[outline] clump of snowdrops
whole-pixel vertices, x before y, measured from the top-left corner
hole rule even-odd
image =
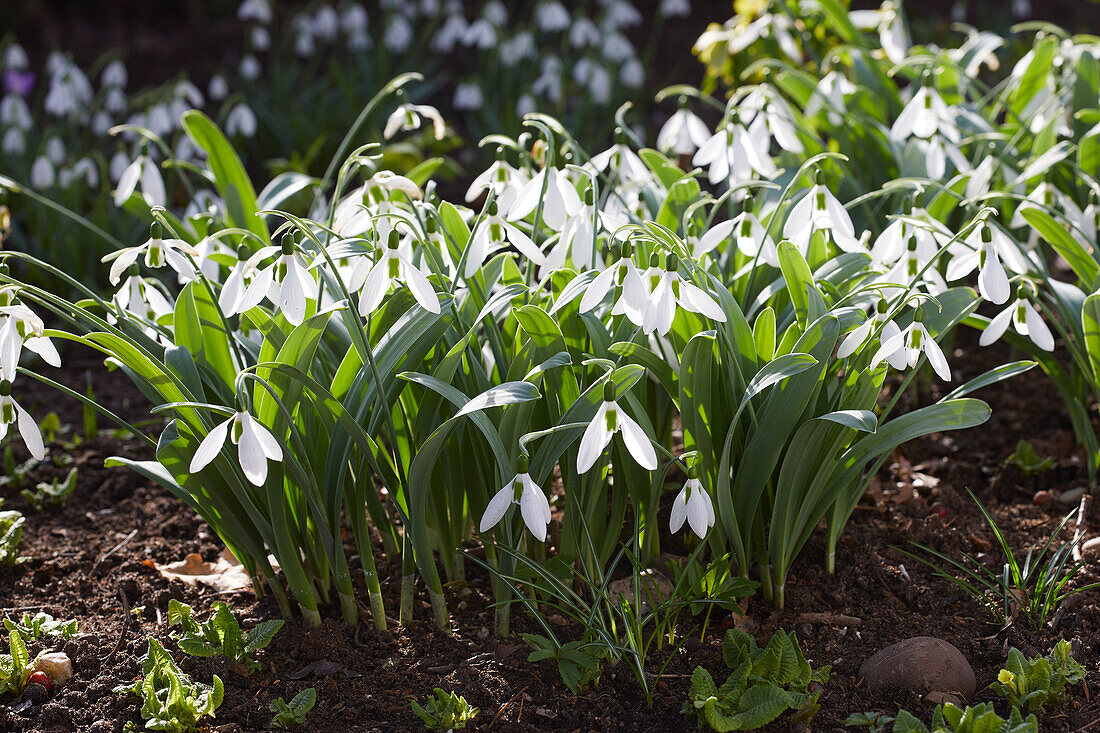
[[[670,532],[680,532],[714,558],[729,555],[777,606],[784,603],[788,570],[821,520],[826,521],[826,565],[833,569],[840,535],[871,476],[896,446],[924,434],[981,424],[990,412],[970,391],[1030,368],[1030,361],[1001,366],[904,415],[893,415],[898,398],[926,363],[939,382],[955,382],[942,342],[986,300],[1020,299],[1011,312],[1041,340],[1036,278],[1004,271],[1019,243],[1006,233],[1000,208],[953,193],[925,171],[849,198],[862,158],[824,148],[786,88],[761,85],[732,98],[715,133],[690,111],[694,91],[677,88],[681,106],[657,139],[670,154],[693,156],[706,169],[685,171],[676,160],[635,140],[620,109],[616,144],[591,152],[550,116],[528,114],[523,135],[487,139],[499,156],[458,203],[439,199],[426,166],[401,177],[379,167],[376,143],[351,150],[352,129],[327,177],[301,188],[268,186],[258,196],[228,140],[201,112],[183,115],[183,128],[205,155],[219,198],[201,215],[147,206],[150,237],[109,257],[114,297],[103,297],[70,279],[87,297],[75,303],[9,277],[4,374],[47,378],[18,365],[19,353],[64,337],[93,347],[127,372],[170,422],[154,441],[155,461],[114,460],[159,481],[206,518],[261,586],[266,584],[288,614],[291,603],[267,556],[277,559],[293,600],[313,624],[325,603],[338,602],[347,621],[358,618],[351,563],[340,540],[340,525],[351,527],[376,626],[386,626],[375,553],[402,560],[401,622],[411,619],[416,576],[423,578],[438,624],[449,621],[443,581],[464,578],[463,546],[475,532],[494,538],[483,547],[499,601],[509,601],[518,568],[511,546],[544,563],[549,572],[601,577],[624,541],[643,565],[654,562]],[[384,88],[359,118],[424,116],[395,93],[411,79],[405,75]],[[927,154],[926,114],[903,137]],[[29,447],[36,445],[32,419],[10,411]],[[67,329],[47,330],[33,311],[49,310]],[[59,268],[23,253],[9,252],[62,278]],[[509,603],[498,606],[497,631],[507,630]],[[671,523],[658,521],[659,508],[671,504]],[[891,371],[906,375],[887,391]]]

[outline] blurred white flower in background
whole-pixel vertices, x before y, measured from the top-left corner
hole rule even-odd
[[[254,21],[265,25],[270,23],[273,18],[272,8],[268,0],[244,0],[238,7],[237,14],[237,18],[243,22]]]
[[[228,113],[225,123],[225,133],[230,136],[240,135],[246,138],[252,138],[257,132],[257,120],[255,114],[248,105],[242,102],[235,105]]]
[[[548,33],[559,32],[568,28],[571,22],[571,17],[566,7],[556,0],[540,4],[535,11],[535,21],[539,30]]]
[[[32,187],[41,190],[49,188],[53,186],[55,182],[55,172],[54,167],[46,156],[39,156],[33,163],[30,174],[30,180]]]

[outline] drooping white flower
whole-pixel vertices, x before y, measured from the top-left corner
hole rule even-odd
[[[767,85],[760,85],[753,88],[738,101],[737,108],[743,124],[750,127],[762,116],[768,130],[782,149],[794,153],[802,153],[804,149],[796,131],[794,115],[790,107],[777,90]]]
[[[613,177],[618,177],[624,181],[635,181],[648,180],[652,177],[650,171],[637,153],[623,142],[618,141],[607,149],[593,156],[586,166],[595,171],[606,172]]]
[[[247,479],[256,486],[261,486],[265,483],[268,472],[268,460],[281,462],[283,458],[282,450],[273,435],[248,412],[238,411],[231,417],[214,427],[202,441],[196,450],[189,467],[190,473],[198,473],[216,458],[224,446],[228,437],[233,445],[238,445],[238,460]]]
[[[880,44],[887,58],[894,64],[901,64],[905,60],[909,45],[909,41],[904,24],[904,18],[897,3],[892,0],[886,0],[879,9],[857,10],[849,11],[849,19],[854,26],[862,30],[870,30],[879,32]]]
[[[256,115],[248,105],[242,102],[233,106],[226,117],[225,130],[226,134],[230,136],[240,135],[245,138],[253,138],[257,131],[257,122]]]
[[[540,267],[546,266],[546,258],[531,238],[515,226],[500,216],[496,201],[491,201],[487,208],[485,217],[470,238],[464,274],[468,278],[474,275],[488,256],[507,245],[513,246],[522,254]]]
[[[631,322],[641,326],[647,305],[647,291],[640,274],[632,259],[632,245],[628,242],[623,242],[619,259],[612,265],[601,271],[589,284],[580,302],[579,313],[586,313],[600,304],[609,292],[616,292],[618,297],[611,311],[612,315],[625,314]]]
[[[182,278],[188,281],[197,279],[195,266],[187,256],[198,259],[199,253],[191,245],[182,240],[174,238],[162,239],[163,228],[157,221],[150,228],[150,239],[138,246],[123,249],[104,257],[101,261],[113,261],[109,274],[109,280],[112,285],[117,285],[122,276],[143,253],[146,266],[154,269],[169,265]]]
[[[914,315],[914,320],[908,327],[883,341],[881,346],[872,359],[870,367],[874,368],[885,359],[898,354],[903,354],[906,366],[914,367],[923,352],[928,358],[929,363],[938,376],[945,381],[951,381],[950,369],[942,350],[924,326],[922,310],[918,309]]]
[[[837,70],[831,70],[821,78],[805,109],[805,114],[808,118],[816,116],[823,108],[831,124],[836,125],[841,124],[847,111],[847,97],[856,93],[857,87],[845,76]]]
[[[662,336],[667,335],[674,321],[677,307],[699,314],[718,322],[726,322],[725,314],[710,295],[689,281],[681,280],[678,273],[678,257],[674,254],[669,254],[664,269],[654,261],[640,279],[646,288],[648,293],[644,296],[646,307],[640,325],[644,333],[649,334],[655,332]]]
[[[691,7],[690,0],[662,0],[658,10],[658,14],[666,18],[679,17],[686,17],[690,15],[691,11]]]
[[[530,179],[525,171],[514,167],[504,160],[502,154],[488,168],[474,179],[466,193],[465,199],[469,204],[479,197],[485,189],[491,190],[498,205],[499,210],[508,212],[519,193]]]
[[[645,432],[637,422],[621,409],[614,397],[614,385],[609,381],[605,384],[603,400],[582,436],[578,450],[577,467],[578,473],[585,473],[593,467],[611,441],[615,433],[619,432],[629,453],[642,468],[654,471],[657,467],[657,456]]]
[[[700,539],[705,539],[707,532],[715,523],[715,514],[710,496],[692,471],[690,476],[673,502],[670,519],[670,531],[675,534],[682,528],[686,520],[690,527]]]
[[[571,17],[567,9],[557,0],[541,3],[535,10],[535,22],[540,31],[547,33],[559,32],[568,28],[571,22]]]
[[[32,417],[11,396],[11,384],[9,380],[3,378],[0,382],[0,439],[6,437],[10,426],[14,423],[28,450],[35,459],[43,460],[45,456],[45,448],[39,427]]]
[[[129,274],[113,297],[112,302],[122,311],[137,319],[155,323],[161,318],[173,312],[173,306],[160,288],[163,287],[159,281],[141,277],[138,272],[138,266],[135,264],[130,267]],[[145,329],[146,333],[155,338],[160,334],[150,326]],[[109,322],[114,317],[108,317]]]
[[[243,313],[256,306],[266,298],[273,303],[291,325],[298,326],[304,321],[308,303],[316,298],[317,283],[297,252],[292,235],[286,234],[280,247],[272,246],[261,247],[245,264],[243,270],[244,274],[253,273],[252,280],[234,308],[233,313]],[[274,255],[278,255],[273,262],[262,268],[258,268],[259,263]]]
[[[124,63],[120,60],[116,59],[108,64],[101,73],[100,80],[100,84],[105,87],[124,88],[128,82],[128,74]]]
[[[1054,337],[1021,286],[1018,290],[1016,300],[990,321],[983,331],[979,341],[980,345],[987,346],[998,340],[1005,332],[1010,322],[1018,334],[1029,339],[1039,348],[1049,352],[1054,349]]]
[[[660,150],[678,155],[691,155],[711,138],[712,134],[706,124],[686,106],[686,100],[681,100],[681,106],[664,124],[658,134],[657,141],[657,146]]]
[[[692,255],[698,258],[713,251],[723,242],[732,239],[737,249],[746,256],[759,259],[770,266],[779,267],[779,262],[776,244],[766,229],[754,214],[751,199],[746,199],[742,212],[732,219],[716,224],[699,239],[697,243],[692,242]],[[732,253],[727,251],[725,256],[729,257]]]
[[[41,190],[49,188],[54,185],[56,178],[54,167],[47,156],[40,156],[35,159],[31,169],[30,178],[31,185],[35,188]]]
[[[385,139],[390,139],[400,131],[409,131],[419,129],[424,119],[432,121],[433,135],[438,140],[442,140],[446,133],[446,123],[437,109],[429,105],[402,104],[390,115],[385,126],[383,134]]]
[[[947,284],[936,265],[939,253],[938,249],[927,240],[920,239],[914,234],[910,234],[904,252],[891,269],[878,279],[886,291],[896,290],[904,290],[906,286],[913,284],[924,287],[931,295],[938,295],[947,289]],[[914,231],[920,228],[915,226]]]
[[[60,355],[49,337],[44,336],[44,323],[40,317],[23,304],[14,302],[0,307],[0,378],[13,381],[23,347],[38,355],[48,364],[55,367],[61,367]]]
[[[396,229],[390,231],[387,245],[364,279],[360,295],[359,312],[365,318],[377,309],[386,295],[399,283],[405,283],[416,300],[425,310],[437,314],[441,312],[438,297],[425,275],[406,257],[399,252],[399,235]]]
[[[0,101],[0,125],[11,126],[22,131],[29,131],[33,125],[33,121],[30,110],[25,100],[15,93],[7,93]]]
[[[794,244],[806,258],[812,237],[816,231],[824,231],[840,249],[846,252],[856,252],[865,251],[863,246],[855,234],[851,219],[844,207],[820,180],[820,173],[817,181],[807,194],[792,207],[784,225],[783,236]]]
[[[881,326],[878,342],[881,345],[900,333],[900,329],[892,320],[888,320],[888,305],[885,299],[880,298],[875,307],[873,315],[846,335],[837,350],[837,357],[841,359],[847,358],[863,347],[874,334],[875,330]],[[904,370],[907,366],[907,356],[902,349],[898,349],[884,357],[887,362],[897,370]]]
[[[582,203],[574,185],[565,172],[553,166],[547,166],[534,175],[519,191],[507,212],[507,218],[513,221],[521,220],[539,208],[540,199],[542,204],[541,212],[543,222],[555,230],[560,230],[570,215],[581,208]]]
[[[237,15],[238,19],[243,22],[252,21],[266,25],[272,22],[273,15],[269,0],[245,0],[238,6]]]
[[[540,541],[546,541],[547,527],[551,519],[549,502],[543,491],[533,480],[528,473],[528,460],[526,456],[521,456],[517,463],[517,474],[494,495],[486,507],[479,525],[479,531],[483,533],[495,526],[513,504],[518,504],[525,524],[534,537]]]
[[[779,173],[768,152],[770,137],[763,117],[758,117],[747,130],[734,117],[727,121],[723,127],[701,145],[692,160],[694,165],[708,167],[708,179],[713,185],[724,181],[730,188],[753,179],[755,172],[768,179]]]
[[[997,247],[994,243],[991,227],[984,222],[970,233],[965,240],[967,244],[961,247],[954,246],[948,249],[953,255],[947,269],[947,280],[952,281],[960,279],[971,273],[976,267],[979,271],[978,283],[980,293],[983,298],[997,304],[1004,304],[1011,295],[1011,288],[1007,274],[1001,262]]]
[[[157,164],[146,154],[141,154],[123,172],[118,182],[114,196],[114,201],[117,206],[121,207],[137,189],[140,181],[141,187],[141,194],[149,206],[165,206],[167,201],[166,189]]]

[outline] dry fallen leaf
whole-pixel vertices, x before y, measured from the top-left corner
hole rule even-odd
[[[170,563],[164,565],[153,563],[154,567],[167,579],[176,578],[189,585],[203,584],[220,592],[228,592],[251,588],[252,583],[242,564],[240,564],[228,549],[224,549],[215,563],[205,562],[198,553],[190,553],[181,561]],[[278,566],[273,564],[277,571]]]

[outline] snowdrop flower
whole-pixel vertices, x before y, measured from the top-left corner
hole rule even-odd
[[[135,263],[130,268],[128,276],[111,300],[118,309],[139,319],[155,323],[162,317],[173,312],[173,306],[159,288],[160,282],[140,277]],[[157,337],[159,333],[150,327],[145,329],[150,336]]]
[[[95,162],[89,157],[84,157],[73,164],[71,171],[74,179],[78,179],[82,178],[89,188],[94,188],[98,185],[99,179],[99,169]]]
[[[568,37],[570,44],[573,48],[583,48],[589,46],[598,46],[602,39],[599,29],[596,26],[589,18],[582,16],[575,21],[569,31]]]
[[[872,336],[876,329],[881,326],[879,341],[880,345],[899,334],[901,329],[891,320],[887,319],[888,303],[884,298],[880,298],[875,307],[873,315],[846,335],[837,350],[837,357],[841,359],[847,358],[863,347]],[[885,356],[886,361],[897,370],[904,370],[907,366],[907,357],[903,350],[899,349]]]
[[[707,532],[715,523],[715,514],[710,496],[696,477],[694,467],[689,472],[689,477],[674,501],[671,511],[670,524],[670,531],[675,534],[682,528],[686,520],[693,532],[701,539],[705,539]]]
[[[19,71],[27,69],[29,65],[28,57],[22,46],[13,42],[7,48],[4,55],[4,68]]]
[[[546,260],[540,249],[526,234],[500,216],[496,201],[491,201],[487,207],[486,216],[471,238],[464,273],[465,277],[470,278],[476,273],[485,259],[491,254],[509,244],[540,267],[546,266]]]
[[[141,194],[149,206],[166,206],[167,196],[163,180],[158,166],[146,153],[142,153],[127,167],[120,177],[114,195],[115,206],[121,207],[137,189],[139,181],[141,185]]]
[[[400,131],[409,131],[419,129],[424,119],[432,121],[433,135],[438,140],[442,140],[446,133],[446,124],[439,111],[435,107],[427,105],[403,104],[397,107],[387,120],[383,134],[385,139],[390,139]]]
[[[522,94],[516,104],[516,113],[518,117],[524,117],[528,114],[533,113],[537,111],[537,103],[534,97],[530,94]]]
[[[498,51],[501,63],[508,67],[513,67],[525,59],[536,58],[538,49],[533,34],[529,31],[522,31],[500,44]]]
[[[383,40],[383,44],[386,48],[395,53],[402,53],[407,50],[414,37],[414,32],[410,22],[405,18],[401,16],[392,16],[391,19],[384,32]]]
[[[480,108],[483,104],[484,100],[481,88],[476,82],[463,82],[456,86],[453,102],[455,109],[460,110],[470,110]]]
[[[619,295],[612,309],[612,315],[626,314],[630,321],[640,326],[646,310],[648,293],[640,274],[632,259],[632,245],[625,241],[621,246],[619,259],[611,266],[601,271],[589,284],[580,302],[579,313],[586,313],[602,302],[609,292],[615,291]]]
[[[679,17],[686,17],[690,16],[691,10],[690,0],[662,0],[657,13],[666,18]]]
[[[915,239],[917,254],[921,262],[926,262],[936,256],[939,249],[948,243],[953,235],[943,224],[929,216],[923,208],[917,207],[910,209],[908,219],[896,218],[886,227],[876,240],[871,250],[872,261],[886,268],[890,268],[906,255],[910,239]],[[919,219],[924,225],[918,225],[909,219]]]
[[[238,19],[243,22],[252,21],[266,25],[272,22],[273,16],[272,9],[268,0],[245,0],[238,6],[237,15]]]
[[[547,33],[554,33],[564,30],[570,26],[571,18],[567,9],[557,0],[552,0],[537,6],[535,13],[535,21],[540,31]]]
[[[52,367],[61,367],[61,360],[57,350],[50,338],[44,336],[44,321],[27,307],[19,302],[0,307],[0,378],[14,380],[21,352],[23,347],[36,354]]]
[[[522,454],[517,461],[517,474],[494,495],[488,504],[480,521],[479,530],[483,534],[496,525],[513,504],[519,504],[522,518],[529,531],[540,541],[546,541],[547,527],[551,519],[549,502],[541,488],[534,482],[528,473],[529,458]]]
[[[808,254],[812,235],[818,231],[827,232],[832,241],[844,252],[854,252],[865,251],[862,245],[855,235],[851,218],[843,206],[821,181],[822,177],[819,170],[815,178],[816,182],[809,192],[792,207],[784,225],[783,237],[789,240],[797,247],[805,258]]]
[[[678,307],[685,310],[699,314],[714,321],[725,322],[725,314],[710,295],[689,281],[681,280],[677,271],[679,260],[676,254],[669,254],[664,269],[653,262],[641,279],[642,283],[647,287],[646,307],[641,325],[643,332],[648,335],[655,331],[662,336],[666,335],[671,328]]]
[[[592,468],[609,444],[616,432],[621,433],[622,439],[630,454],[641,467],[651,471],[657,469],[657,457],[647,435],[637,422],[621,409],[614,396],[614,385],[610,380],[604,384],[603,400],[582,436],[579,447],[577,461],[577,473],[585,473]]]
[[[234,106],[229,112],[226,119],[225,128],[226,134],[230,136],[240,135],[246,138],[251,138],[256,134],[257,128],[257,121],[255,115],[248,105],[242,102]]]
[[[779,93],[770,87],[761,85],[754,88],[739,101],[737,108],[743,124],[751,127],[762,116],[767,128],[781,148],[791,153],[802,153],[804,149],[797,135],[792,110]]]
[[[366,318],[378,308],[385,296],[399,283],[405,283],[416,300],[424,309],[432,313],[440,314],[440,307],[437,295],[425,275],[406,257],[399,252],[399,235],[396,229],[390,231],[387,245],[377,262],[372,266],[363,283],[360,295],[359,310],[360,315]]]
[[[242,58],[238,66],[238,71],[242,78],[250,81],[257,79],[260,75],[262,69],[259,61],[254,55],[248,54]]]
[[[1051,213],[1049,209],[1055,209],[1079,230],[1085,232],[1089,232],[1091,224],[1087,217],[1072,198],[1048,181],[1044,180],[1034,188],[1018,206],[1009,222],[1008,226],[1013,229],[1027,226],[1027,222],[1023,215],[1024,211],[1035,208]],[[1032,231],[1032,237],[1037,236]]]
[[[686,99],[680,98],[680,108],[666,122],[658,133],[657,146],[660,150],[680,155],[690,155],[698,148],[706,143],[713,135],[702,120],[687,108]]]
[[[928,176],[932,178],[942,178],[946,171],[947,157],[954,159],[958,157],[955,145],[959,140],[959,132],[954,122],[952,112],[935,89],[923,85],[906,105],[891,128],[890,137],[903,144],[912,137],[920,138],[916,141],[925,153],[925,163]]]
[[[923,287],[934,296],[947,290],[947,283],[934,264],[928,265],[938,257],[937,248],[911,234],[907,241],[904,252],[891,269],[878,280],[888,290],[904,290],[903,284],[916,284]]]
[[[1018,334],[1027,338],[1042,350],[1050,352],[1054,347],[1053,335],[1028,297],[1023,286],[1017,288],[1017,297],[1014,302],[991,320],[984,329],[979,340],[980,345],[987,346],[997,341],[1005,332],[1010,322]]]
[[[123,88],[128,84],[128,74],[124,63],[120,60],[116,59],[108,64],[104,69],[100,78],[100,84],[105,87]]]
[[[754,213],[751,199],[747,199],[742,212],[732,219],[720,223],[714,226],[695,242],[692,243],[692,255],[698,258],[715,250],[721,243],[730,239],[731,235],[738,250],[744,255],[754,258],[758,256],[761,261],[773,267],[779,267],[779,263],[776,243]]]
[[[484,18],[480,18],[467,26],[462,37],[462,42],[465,46],[477,48],[481,50],[486,50],[492,48],[497,45],[497,27],[491,22]]]
[[[20,155],[25,152],[26,146],[24,133],[18,128],[12,127],[6,131],[0,144],[0,149],[6,154],[13,155]],[[33,174],[32,176],[32,186],[33,184]]]
[[[99,110],[93,116],[91,124],[91,129],[94,135],[99,137],[103,137],[107,135],[110,129],[114,125],[114,121],[108,111],[104,110]]]
[[[879,9],[849,11],[849,19],[854,26],[862,30],[870,30],[879,32],[880,44],[887,58],[894,64],[901,64],[905,60],[909,44],[904,25],[904,19],[896,2],[892,0],[886,0]]]
[[[626,61],[621,68],[619,74],[620,83],[627,87],[636,89],[641,87],[645,80],[645,69],[641,61],[636,58],[633,58]]]
[[[466,19],[459,13],[449,16],[433,37],[430,45],[431,51],[441,54],[450,54],[454,49],[457,43],[464,37],[467,25]]]
[[[636,56],[634,47],[627,37],[620,33],[616,32],[609,35],[604,41],[601,51],[604,58],[609,61],[616,64],[620,64],[631,58]]]
[[[872,359],[870,368],[875,369],[884,359],[888,359],[892,356],[904,356],[905,363],[909,368],[914,367],[923,352],[928,358],[929,363],[938,376],[945,381],[951,381],[950,369],[942,350],[924,326],[922,311],[918,308],[914,315],[914,320],[907,328],[882,341],[881,346]]]
[[[540,67],[540,74],[531,85],[531,92],[544,97],[555,103],[560,102],[563,94],[562,63],[560,59],[553,54],[543,58]]]
[[[537,209],[541,197],[542,203],[542,220],[556,231],[561,229],[570,215],[582,207],[581,200],[572,182],[565,172],[549,164],[531,178],[518,193],[507,212],[507,217],[514,221],[523,219]]]
[[[312,26],[314,34],[319,38],[330,43],[336,39],[340,28],[339,24],[340,20],[336,11],[331,5],[322,5],[315,13],[312,20]]]
[[[245,274],[253,273],[252,281],[244,292],[233,310],[233,314],[245,312],[256,306],[266,298],[271,301],[292,326],[298,326],[304,321],[308,302],[316,298],[317,284],[297,253],[293,235],[289,233],[283,235],[281,246],[268,246],[260,248],[245,264],[243,270]],[[259,263],[277,253],[277,258],[264,268],[256,269]]]
[[[498,27],[504,26],[508,20],[508,14],[504,3],[499,0],[492,0],[485,5],[482,12],[483,18],[494,25]]]
[[[21,97],[13,93],[9,93],[0,100],[0,124],[14,127],[22,131],[29,131],[33,125],[33,119],[26,101]]]
[[[57,117],[66,117],[84,113],[92,99],[94,95],[90,82],[81,70],[73,64],[65,60],[58,71],[52,74],[50,81],[50,86],[43,104],[46,111]]]
[[[952,281],[960,279],[971,273],[976,267],[979,271],[978,283],[980,293],[983,298],[996,304],[1004,304],[1011,294],[1011,289],[1006,271],[1002,265],[997,246],[994,242],[991,226],[984,222],[970,233],[965,240],[968,246],[953,245],[948,251],[954,253],[947,269],[947,280]]]
[[[265,27],[259,26],[254,26],[249,33],[249,43],[252,49],[259,52],[265,52],[270,48],[271,42],[270,32]]]
[[[247,412],[237,411],[228,419],[213,428],[198,446],[189,467],[189,471],[193,474],[199,472],[215,459],[222,449],[228,436],[231,443],[238,446],[238,459],[242,470],[249,481],[256,486],[261,486],[265,483],[268,472],[268,460],[282,462],[283,453],[276,439],[266,428]]]
[[[54,165],[60,165],[64,160],[66,156],[66,152],[65,147],[60,138],[56,136],[52,136],[46,143],[46,155]]]
[[[15,424],[19,433],[32,456],[39,460],[43,460],[45,456],[45,449],[41,433],[36,422],[11,396],[11,382],[5,379],[0,381],[0,439],[6,436],[11,425]]]
[[[484,190],[491,190],[500,210],[508,211],[516,197],[530,179],[525,171],[515,168],[503,159],[503,151],[499,151],[497,159],[485,171],[475,178],[466,193],[465,199],[469,204],[479,197]]]
[[[113,261],[109,274],[109,280],[112,285],[117,285],[125,272],[144,254],[145,265],[150,268],[157,269],[167,264],[182,278],[191,281],[196,279],[195,266],[187,257],[198,258],[198,253],[189,243],[175,238],[163,239],[163,228],[160,223],[154,222],[150,228],[150,239],[141,245],[124,249],[106,256],[102,261]]]
[[[45,156],[38,156],[32,166],[30,176],[31,185],[35,188],[41,190],[49,188],[53,186],[55,182],[55,170],[49,159]]]
[[[586,166],[589,170],[608,173],[612,178],[618,177],[626,181],[644,180],[650,177],[649,170],[638,154],[623,141],[622,131],[616,130],[616,142],[609,148],[593,156]]]
[[[702,144],[691,160],[694,165],[708,168],[708,180],[713,184],[725,182],[732,187],[753,179],[753,171],[768,179],[779,173],[768,153],[769,136],[764,120],[761,116],[746,130],[734,116],[717,132]]]
[[[826,109],[826,114],[831,124],[836,125],[842,124],[844,114],[847,110],[846,99],[857,91],[857,87],[845,76],[833,69],[820,79],[811,98],[806,106],[805,113],[806,117],[814,117],[822,108]]]
[[[638,25],[643,22],[643,16],[633,3],[622,0],[609,0],[605,6],[603,25],[615,29]]]
[[[754,20],[748,15],[737,14],[726,23],[725,27],[708,30],[701,34],[695,44],[694,49],[697,53],[720,43],[725,43],[727,52],[732,55],[741,52],[760,39],[769,37],[775,40],[783,53],[796,64],[801,64],[802,55],[791,33],[793,22],[787,15],[782,13],[763,13]]]

